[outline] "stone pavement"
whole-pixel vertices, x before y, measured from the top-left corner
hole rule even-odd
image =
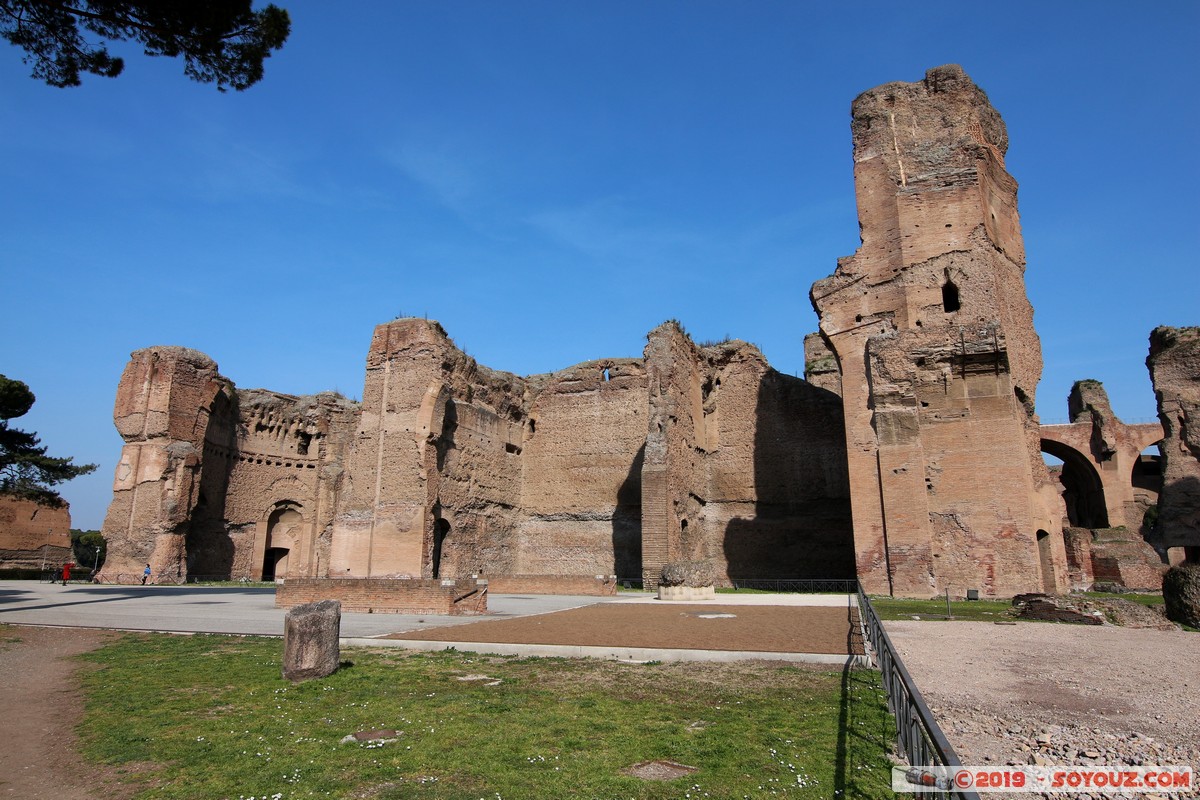
[[[226,586],[128,586],[73,584],[66,586],[30,581],[0,581],[0,623],[188,633],[209,633],[282,636],[285,610],[275,608],[273,588]],[[489,613],[486,617],[466,616],[342,613],[341,630],[343,645],[442,649],[452,644],[443,637],[426,641],[381,639],[386,636],[491,620],[513,619],[600,604],[626,605],[644,603],[661,604],[652,593],[629,593],[608,597],[540,595],[489,595]],[[756,651],[714,651],[624,647],[624,642],[614,641],[601,648],[566,647],[534,643],[491,648],[484,643],[462,642],[458,646],[484,651],[546,656],[592,656],[639,660],[726,660],[740,658],[767,658],[820,661],[826,663],[846,661],[846,657],[821,654],[812,659],[801,653],[767,653]],[[852,595],[734,594],[721,593],[707,604],[726,606],[853,607]]]
[[[126,586],[79,584],[62,585],[28,581],[0,581],[0,623],[173,632],[198,632],[253,635],[282,635],[285,609],[274,608],[274,589],[230,586]],[[342,613],[342,637],[361,638],[441,626],[465,624],[480,621],[480,617],[459,617],[424,615]],[[581,596],[515,595],[489,595],[490,619],[537,614],[589,605],[606,598]]]

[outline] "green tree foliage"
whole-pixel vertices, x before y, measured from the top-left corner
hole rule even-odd
[[[49,457],[36,434],[9,427],[9,420],[22,416],[29,411],[36,399],[26,384],[0,375],[0,493],[31,499],[43,505],[58,507],[64,502],[59,494],[50,487],[95,470],[96,464],[75,465],[70,458]]]
[[[56,87],[79,86],[81,72],[115,78],[124,68],[123,59],[109,54],[108,42],[132,41],[140,44],[147,56],[183,57],[185,75],[199,82],[214,83],[221,92],[230,87],[242,91],[262,79],[265,59],[284,45],[291,30],[288,12],[270,4],[260,11],[252,11],[250,0],[0,0],[0,35],[25,51],[24,62],[32,65],[32,76]]]
[[[103,565],[106,555],[106,541],[100,531],[92,530],[70,529],[70,535],[75,563],[83,567],[91,568]]]

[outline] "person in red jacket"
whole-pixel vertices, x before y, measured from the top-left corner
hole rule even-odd
[[[62,582],[65,587],[70,579],[70,571],[73,566],[72,562],[66,562],[63,567],[62,574]]]

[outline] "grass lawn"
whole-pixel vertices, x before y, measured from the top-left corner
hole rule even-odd
[[[946,620],[946,602],[944,598],[925,600],[872,596],[871,602],[881,620],[906,620],[918,615],[923,620]],[[955,620],[974,621],[1021,620],[1013,612],[1013,607],[1010,601],[981,600],[977,601],[951,600],[951,612]],[[1164,605],[1162,594],[1083,592],[1082,597],[1095,600],[1119,598],[1151,607]]]
[[[250,637],[131,635],[82,657],[98,667],[85,673],[86,713],[81,732],[85,755],[124,770],[143,798],[291,800],[295,798],[472,798],[888,798],[893,729],[877,671],[816,670],[774,662],[699,663],[630,665],[604,661],[504,657],[455,652],[418,653],[396,650],[346,650],[342,658],[353,663],[326,679],[291,685],[280,677],[281,640]],[[629,766],[658,758],[697,767],[696,773],[669,781],[646,781],[622,773]],[[341,742],[348,734],[375,729],[395,729],[395,742]]]
[[[881,620],[908,620],[917,615],[923,620],[944,620],[946,616],[946,602],[944,598],[929,600],[910,599],[881,596],[872,596],[871,603]],[[951,612],[955,620],[974,621],[992,621],[1017,619],[1012,613],[1012,603],[1008,601],[981,600],[977,601],[953,600],[951,604]]]
[[[1162,593],[1139,593],[1135,592],[1121,593],[1083,592],[1084,597],[1095,599],[1104,599],[1119,598],[1150,607],[1163,606],[1165,603]]]

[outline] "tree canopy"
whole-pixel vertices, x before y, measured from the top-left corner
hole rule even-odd
[[[64,502],[60,495],[50,487],[95,470],[96,464],[74,465],[72,458],[49,457],[36,434],[9,427],[9,420],[22,416],[33,406],[36,397],[25,383],[0,375],[0,493],[30,499],[44,505],[60,507]]]
[[[288,12],[271,4],[256,12],[246,0],[0,0],[0,36],[25,50],[24,62],[32,65],[32,76],[56,87],[79,86],[82,72],[114,78],[124,70],[124,60],[109,53],[108,42],[128,41],[139,42],[148,56],[184,57],[184,74],[198,82],[215,83],[221,92],[228,87],[241,91],[258,82],[264,75],[263,61],[285,44],[291,30]]]

